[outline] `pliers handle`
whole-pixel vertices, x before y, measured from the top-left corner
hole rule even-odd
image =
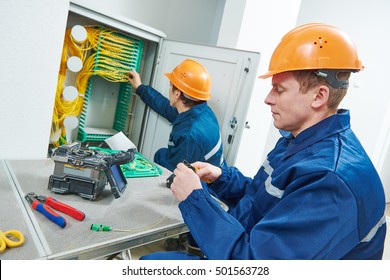
[[[47,197],[35,194],[34,192],[29,192],[25,197],[27,201],[31,204],[32,208],[43,214],[45,216],[50,220],[62,228],[66,227],[66,220],[61,216],[55,212],[51,210],[50,206],[51,207],[68,215],[76,219],[81,221],[85,218],[85,214],[82,212],[66,204],[60,202],[51,197]]]

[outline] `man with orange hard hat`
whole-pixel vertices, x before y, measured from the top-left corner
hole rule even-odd
[[[346,33],[333,26],[320,23],[312,23],[297,27],[284,36],[272,55],[268,72],[259,78],[272,77],[272,87],[264,101],[270,107],[275,127],[280,130],[281,136],[254,177],[246,177],[235,167],[218,167],[202,162],[191,163],[198,169],[196,174],[180,162],[174,171],[175,177],[171,186],[172,192],[180,202],[179,207],[188,228],[207,259],[382,259],[386,232],[385,199],[382,183],[369,157],[351,128],[349,110],[337,108],[347,92],[349,75],[364,68],[358,56],[356,48]],[[200,257],[178,252],[148,254],[141,259],[201,259]],[[225,213],[202,187],[201,180],[211,182],[207,186],[232,207]]]
[[[207,103],[211,96],[210,92],[211,78],[206,68],[198,62],[190,59],[186,59],[174,68],[173,72],[165,73],[170,82],[169,100],[153,88],[142,84],[139,74],[133,69],[128,75],[128,79],[132,86],[143,101],[147,105],[160,115],[169,121],[172,125],[172,130],[169,138],[168,147],[159,149],[154,156],[154,161],[172,171],[173,171],[177,164],[185,159],[189,162],[198,161],[205,161],[214,165],[219,166],[224,164],[222,144],[219,125],[215,115]]]
[[[169,100],[153,88],[142,84],[139,74],[134,70],[129,73],[128,79],[132,86],[143,101],[147,105],[160,115],[168,120],[172,125],[172,130],[169,137],[168,147],[161,148],[154,154],[154,161],[172,171],[176,167],[178,163],[184,160],[189,162],[204,161],[216,166],[224,166],[223,150],[218,121],[215,115],[207,103],[211,96],[210,92],[211,82],[211,78],[207,70],[203,65],[196,61],[191,59],[186,59],[174,68],[172,72],[164,74],[170,80],[169,96]],[[189,248],[193,252],[200,254],[199,249],[189,233],[187,242],[186,235],[180,235],[180,238],[170,238],[166,240],[165,245],[167,250],[185,250]]]

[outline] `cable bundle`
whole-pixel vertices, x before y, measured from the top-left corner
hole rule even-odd
[[[77,87],[80,92],[85,92],[89,78],[94,75],[100,76],[111,82],[127,82],[126,74],[133,68],[135,63],[137,63],[137,47],[133,40],[113,31],[107,30],[102,27],[87,27],[88,39],[90,45],[94,52],[89,57],[85,62],[83,69],[79,74],[76,81]]]
[[[65,100],[62,96],[67,70],[67,61],[69,57],[75,56],[81,58],[82,61],[85,61],[88,51],[88,42],[82,43],[75,41],[71,35],[71,30],[69,27],[65,33],[64,47],[62,53],[59,73],[54,108],[52,120],[51,141],[55,147],[67,142],[66,139],[66,131],[63,122],[66,116],[78,116],[80,113],[83,106],[83,100],[82,96],[78,96],[75,100],[71,101]]]
[[[59,74],[52,122],[51,141],[56,146],[66,143],[66,130],[63,123],[64,119],[68,116],[75,116],[79,117],[86,104],[85,96],[91,89],[90,77],[96,75],[100,76],[110,82],[127,82],[126,74],[133,68],[138,68],[139,58],[139,42],[133,39],[116,32],[97,26],[86,26],[86,40],[81,42],[74,39],[71,32],[71,27],[66,30]],[[82,70],[76,75],[75,84],[79,94],[75,100],[67,100],[63,98],[64,83],[65,83],[67,71],[67,60],[73,56],[78,57],[82,62]]]

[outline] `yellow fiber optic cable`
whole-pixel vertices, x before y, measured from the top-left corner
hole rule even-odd
[[[72,36],[70,27],[66,30],[57,87],[55,101],[55,109],[53,110],[52,131],[52,138],[60,133],[60,139],[53,145],[60,145],[64,140],[66,144],[66,134],[63,121],[67,115],[79,116],[84,106],[84,100],[83,96],[87,89],[89,80],[92,76],[97,75],[111,82],[127,82],[126,74],[131,70],[131,66],[137,59],[135,52],[134,42],[125,37],[125,36],[99,26],[85,26],[87,33],[87,39],[83,42],[75,41]],[[78,56],[82,61],[83,67],[76,77],[76,88],[81,95],[72,101],[63,100],[62,95],[67,69],[66,65],[67,59],[71,56]]]

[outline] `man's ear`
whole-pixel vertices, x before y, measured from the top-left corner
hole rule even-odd
[[[174,92],[175,97],[178,98],[180,97],[181,93],[182,92],[178,89],[175,89]]]
[[[328,87],[324,85],[320,85],[317,89],[316,93],[315,94],[314,99],[312,103],[312,105],[314,108],[318,108],[327,104],[329,99],[329,89]]]

